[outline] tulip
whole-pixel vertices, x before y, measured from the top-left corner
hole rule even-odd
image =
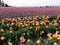
[[[58,23],[56,22],[55,21],[54,26],[58,26]]]
[[[54,42],[54,45],[58,45],[57,42]]]
[[[0,39],[3,41],[5,38],[3,35]]]
[[[40,44],[40,42],[42,41],[38,40],[37,39],[36,44]]]
[[[20,42],[25,42],[25,38],[23,36],[21,37],[20,38]]]
[[[8,45],[12,45],[12,42],[8,42]]]
[[[4,29],[1,29],[0,32],[4,32]]]
[[[30,39],[28,39],[27,42],[28,44],[30,41]]]

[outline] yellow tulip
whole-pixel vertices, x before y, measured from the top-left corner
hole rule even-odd
[[[54,42],[54,45],[58,45],[57,42]]]
[[[40,44],[40,42],[42,41],[38,40],[37,39],[36,44]]]

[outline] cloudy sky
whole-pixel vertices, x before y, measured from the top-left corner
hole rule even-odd
[[[60,0],[4,0],[5,3],[12,6],[56,6],[54,5],[59,6],[60,6]]]

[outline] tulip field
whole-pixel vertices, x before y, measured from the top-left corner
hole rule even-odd
[[[32,13],[28,13],[28,14],[31,14],[31,15],[27,15],[27,12],[26,15],[23,16],[23,17],[21,16],[23,14],[19,15],[18,13],[16,14],[16,13],[13,13],[14,11],[12,11],[10,10],[10,7],[8,11],[7,8],[4,9],[0,8],[0,16],[1,18],[0,18],[0,45],[60,45],[60,14],[58,14],[59,12],[57,12],[57,11],[59,11],[59,10],[56,10],[56,13],[52,14],[50,13],[50,15],[44,15],[45,13],[43,14],[44,11],[42,12],[42,15],[41,14],[40,15],[37,13],[38,15],[32,15]],[[14,12],[20,12],[21,13],[18,9],[17,11]],[[25,9],[25,12],[27,9]],[[19,15],[19,16],[16,16],[16,15]],[[15,10],[14,8],[13,10]],[[12,15],[11,13],[13,13]],[[5,16],[3,17],[3,15]],[[28,10],[31,11],[31,10]],[[9,15],[9,16],[6,16]],[[15,17],[14,17],[15,14]],[[5,11],[7,11],[5,12]],[[55,15],[55,14],[57,14]],[[22,10],[22,9],[21,9]],[[37,9],[36,9],[37,10]],[[41,9],[42,10],[42,9]],[[50,10],[50,9],[49,9]],[[52,9],[51,10],[52,10]],[[54,10],[54,9],[53,9]],[[39,10],[38,10],[39,11]],[[11,11],[11,12],[10,12]],[[53,11],[54,12],[54,11]],[[24,13],[25,14],[25,13]],[[35,13],[34,13],[35,14]],[[49,14],[49,13],[48,13]]]
[[[43,7],[42,8],[38,7],[0,7],[0,18],[13,17],[23,17],[30,16],[30,17],[38,15],[38,16],[45,15],[49,15],[49,16],[54,15],[57,16],[55,15],[60,14],[60,7],[55,8],[57,7],[51,8],[53,7],[49,8]],[[4,15],[4,16],[3,17],[3,15]]]

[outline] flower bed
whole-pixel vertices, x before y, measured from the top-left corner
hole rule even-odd
[[[60,45],[59,41],[60,43],[60,16],[35,16],[33,17],[28,17],[20,18],[22,17],[13,18],[9,18],[1,19],[0,22],[0,45]]]

